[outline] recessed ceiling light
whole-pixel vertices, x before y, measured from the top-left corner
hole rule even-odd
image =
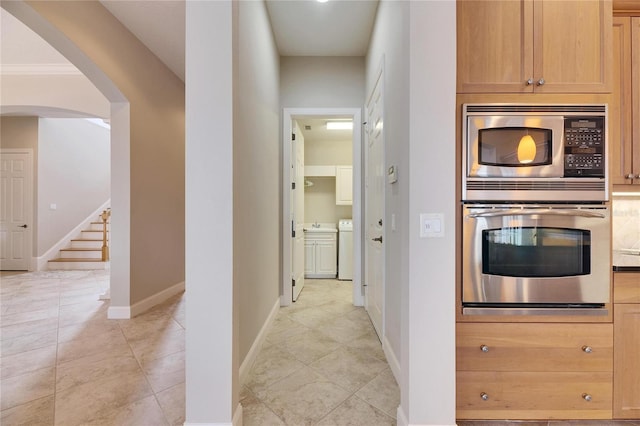
[[[353,127],[353,122],[351,121],[328,121],[326,124],[326,128],[329,130],[351,130]]]
[[[324,3],[328,2],[328,0],[315,0],[320,3]]]

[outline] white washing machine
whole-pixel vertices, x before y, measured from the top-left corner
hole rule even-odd
[[[353,226],[352,219],[340,219],[338,225],[339,238],[338,261],[338,280],[352,280],[353,276]]]

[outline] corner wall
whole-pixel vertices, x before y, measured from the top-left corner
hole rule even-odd
[[[234,283],[239,298],[234,304],[239,311],[239,358],[242,363],[254,345],[271,312],[279,301],[281,253],[278,249],[281,230],[276,224],[280,224],[280,172],[281,166],[279,128],[280,120],[279,97],[279,58],[264,2],[238,2],[238,24],[237,63],[234,78],[233,204],[234,226],[233,250],[234,256]]]
[[[441,0],[426,2],[381,0],[367,58],[367,94],[373,87],[381,62],[384,61],[385,131],[385,165],[397,165],[399,172],[398,184],[386,186],[385,205],[385,220],[391,224],[391,214],[396,214],[396,231],[387,232],[385,271],[385,337],[398,363],[401,400],[397,418],[398,425],[455,425],[455,219],[457,204],[455,197],[455,115],[456,37],[455,2]],[[443,213],[445,238],[421,239],[419,221],[420,213]]]
[[[70,119],[50,118],[39,120],[37,174],[38,201],[37,206],[37,256],[41,257],[52,247],[110,198],[110,130],[82,119]]]
[[[111,148],[115,154],[112,160],[112,213],[111,308],[123,317],[133,311],[132,306],[153,298],[164,291],[174,289],[184,282],[185,259],[185,168],[184,83],[174,74],[98,2],[64,1],[28,1],[24,2],[3,2],[3,7],[19,17],[80,69],[112,104],[112,133],[114,137]],[[121,117],[117,111],[128,111],[128,117]],[[127,101],[130,105],[123,110],[120,106]],[[121,128],[128,123],[127,135]],[[130,177],[127,184],[121,177]]]

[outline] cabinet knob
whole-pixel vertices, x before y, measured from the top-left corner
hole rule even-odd
[[[489,347],[486,345],[481,345],[481,347],[480,348],[482,352],[489,352]]]
[[[584,393],[583,392],[582,397],[585,401],[590,402],[592,400],[592,396],[590,394]]]
[[[545,84],[545,82],[544,78],[540,78],[537,82],[537,85],[540,86]]]
[[[592,353],[593,350],[591,346],[586,345],[582,347],[583,352],[588,353]]]
[[[487,401],[489,399],[489,395],[487,393],[483,392],[480,395],[481,399],[485,401]]]
[[[634,179],[634,175],[633,174],[629,174],[624,177],[627,179]]]
[[[529,86],[533,84],[533,80],[534,79],[530,78],[526,81],[526,85]]]
[[[634,177],[637,179],[640,179],[640,174],[638,174]]]

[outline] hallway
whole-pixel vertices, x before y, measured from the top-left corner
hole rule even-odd
[[[297,302],[280,310],[243,388],[241,396],[244,424],[248,426],[275,425],[367,425],[395,425],[396,410],[400,402],[400,393],[368,316],[363,308],[353,306],[351,301],[352,281],[308,279]]]
[[[107,320],[106,313],[108,303],[96,300],[108,283],[108,271],[44,271],[28,273],[2,273],[0,289],[1,324],[0,333],[1,425],[130,425],[135,426],[182,425],[184,421],[184,370],[185,296],[180,295],[131,320]],[[280,310],[242,390],[244,425],[337,425],[341,424],[392,425],[399,400],[399,392],[365,311],[351,305],[351,283],[332,280],[309,280],[298,302]]]

